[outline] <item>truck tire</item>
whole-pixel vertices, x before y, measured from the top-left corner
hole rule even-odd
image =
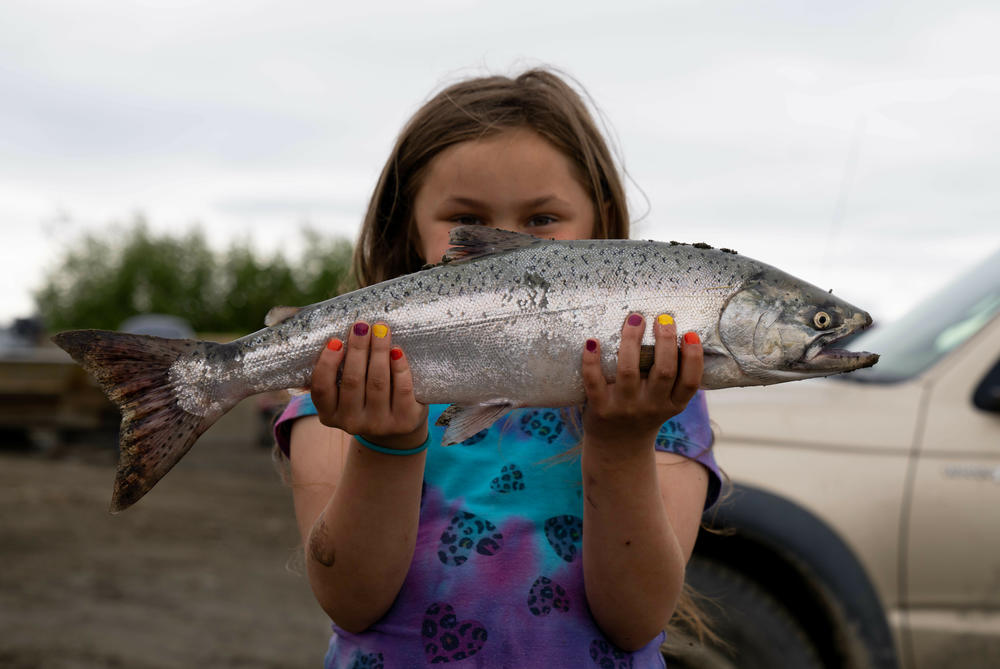
[[[699,605],[711,628],[721,640],[722,644],[700,643],[684,630],[670,634],[663,648],[663,654],[669,669],[823,669],[824,665],[802,627],[797,623],[788,609],[752,580],[719,561],[694,556],[687,568],[687,580],[696,593]]]

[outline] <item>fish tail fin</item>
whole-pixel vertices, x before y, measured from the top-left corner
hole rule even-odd
[[[120,453],[110,511],[116,513],[128,508],[148,492],[188,451],[199,436],[243,397],[226,398],[211,390],[216,381],[208,376],[200,382],[178,380],[170,375],[171,366],[180,359],[203,359],[222,344],[186,339],[166,339],[158,337],[97,330],[79,330],[58,333],[52,339],[96,379],[110,400],[118,406],[122,414],[119,442]],[[209,393],[214,407],[203,414],[190,413],[181,406],[180,397],[192,393]]]

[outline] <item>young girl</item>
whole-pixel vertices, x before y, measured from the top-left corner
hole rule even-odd
[[[720,480],[710,449],[712,439],[703,396],[697,389],[702,371],[702,350],[696,334],[686,333],[678,350],[675,324],[665,314],[631,314],[623,324],[616,379],[609,384],[600,371],[600,342],[589,338],[580,352],[587,402],[581,413],[556,409],[520,409],[458,445],[440,446],[443,429],[435,424],[445,405],[425,406],[415,401],[405,352],[394,346],[385,322],[357,322],[345,340],[332,339],[315,367],[310,395],[293,399],[275,426],[279,446],[289,458],[296,514],[304,543],[308,577],[317,600],[334,623],[326,667],[416,667],[445,661],[485,667],[663,667],[658,647],[679,599],[703,509],[717,498]],[[556,239],[627,238],[628,218],[623,188],[606,145],[579,95],[554,73],[534,69],[514,78],[490,77],[467,80],[443,90],[420,109],[402,131],[375,189],[356,249],[355,273],[362,287],[437,263],[447,248],[449,230],[458,224],[491,226]],[[647,377],[640,374],[638,359],[643,332],[653,328],[656,359]]]

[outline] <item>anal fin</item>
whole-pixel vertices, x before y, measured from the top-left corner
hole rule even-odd
[[[435,423],[439,425],[447,426],[442,440],[443,445],[449,445],[459,443],[492,425],[495,421],[515,407],[514,403],[507,401],[498,401],[473,405],[451,405],[441,415]]]

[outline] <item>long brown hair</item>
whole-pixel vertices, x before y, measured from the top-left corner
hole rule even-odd
[[[589,194],[595,207],[594,238],[628,238],[629,218],[624,189],[611,152],[580,94],[561,77],[545,69],[531,69],[515,77],[493,76],[469,79],[450,85],[429,99],[404,126],[381,173],[366,213],[354,254],[352,273],[357,286],[362,287],[418,270],[425,262],[418,252],[419,242],[413,218],[413,204],[433,157],[452,145],[493,135],[506,130],[527,128],[537,132],[570,159],[580,183]]]

